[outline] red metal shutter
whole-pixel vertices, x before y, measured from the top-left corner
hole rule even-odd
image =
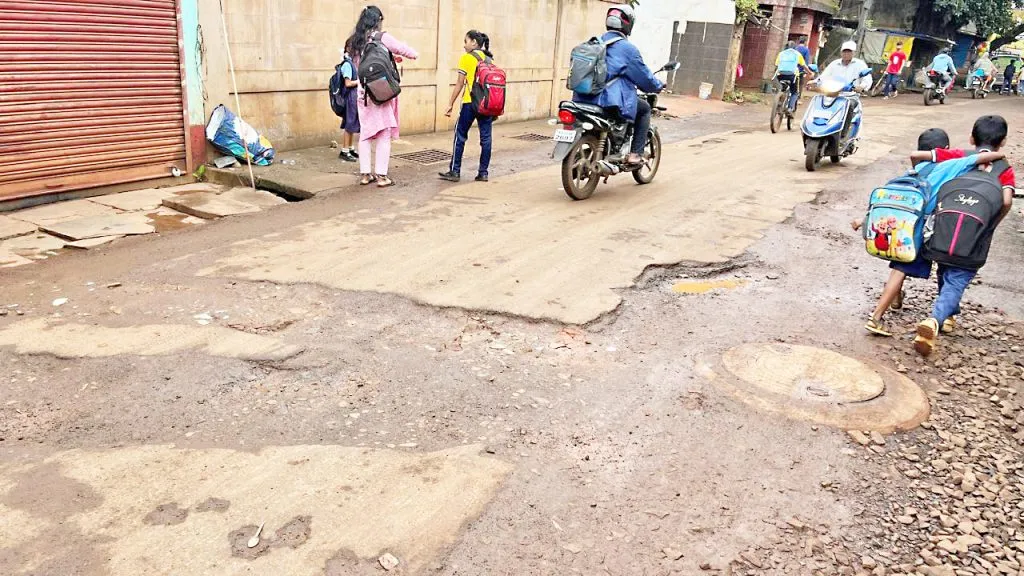
[[[173,166],[185,171],[185,131],[176,0],[4,0],[0,2],[0,201],[168,176]]]

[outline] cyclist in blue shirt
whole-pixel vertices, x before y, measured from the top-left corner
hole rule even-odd
[[[788,85],[790,96],[787,106],[787,111],[791,113],[796,109],[799,93],[798,74],[805,73],[809,71],[807,64],[803,56],[796,48],[795,43],[791,41],[787,44],[787,48],[780,53],[776,60],[777,71],[776,76],[779,82],[785,86]]]

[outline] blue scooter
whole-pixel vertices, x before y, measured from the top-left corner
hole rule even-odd
[[[823,157],[828,156],[833,163],[839,163],[842,158],[849,156],[856,152],[862,120],[862,113],[859,104],[860,96],[854,89],[855,81],[845,86],[833,81],[825,80],[818,83],[822,93],[812,99],[806,112],[802,124],[803,139],[805,150],[805,166],[808,171],[815,171]],[[857,79],[871,75],[871,70],[864,70]],[[851,107],[856,109],[856,113],[850,114]]]

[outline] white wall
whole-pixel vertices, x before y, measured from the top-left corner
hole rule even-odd
[[[735,19],[735,3],[731,0],[642,0],[637,9],[637,22],[631,40],[640,49],[646,63],[653,68],[659,67],[669,61],[674,23],[679,22],[679,33],[685,32],[687,22],[706,22],[732,24]]]

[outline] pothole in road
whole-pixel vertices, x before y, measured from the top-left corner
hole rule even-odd
[[[814,347],[783,344],[749,343],[727,351],[716,366],[704,365],[701,371],[723,391],[756,409],[790,418],[810,421],[842,429],[866,430],[887,433],[915,428],[930,415],[930,406],[926,394],[911,380],[885,367]]]

